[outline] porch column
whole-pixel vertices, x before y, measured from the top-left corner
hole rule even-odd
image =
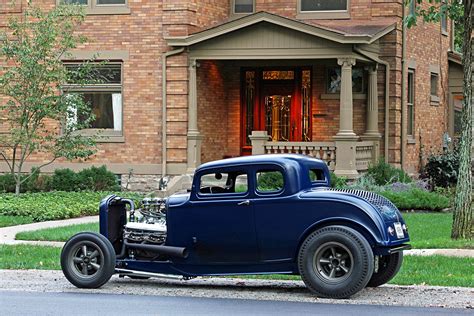
[[[252,147],[252,155],[258,155],[265,154],[265,145],[269,138],[267,131],[252,131],[252,133],[249,137],[251,141]]]
[[[367,110],[366,117],[366,129],[365,133],[361,137],[361,139],[374,142],[374,154],[372,158],[375,163],[379,157],[379,150],[381,134],[379,133],[378,126],[378,97],[377,76],[378,64],[369,67],[368,75],[369,73],[368,89]]]
[[[338,63],[341,67],[341,79],[340,102],[340,124],[339,131],[336,136],[334,136],[336,148],[336,158],[335,175],[342,176],[352,179],[357,177],[358,173],[356,169],[356,141],[358,140],[358,136],[353,132],[353,106],[352,83],[352,66],[356,65],[355,59],[351,58],[338,58]]]
[[[189,71],[188,96],[188,121],[187,144],[187,172],[192,173],[201,163],[201,149],[202,137],[198,131],[197,116],[197,72],[196,74],[197,67],[197,63],[195,59],[190,60]]]

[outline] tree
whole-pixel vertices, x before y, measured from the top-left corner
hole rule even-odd
[[[44,163],[35,168],[36,172],[60,158],[75,159],[87,158],[94,153],[94,141],[89,137],[80,136],[77,130],[88,126],[94,118],[90,113],[90,108],[79,94],[61,94],[61,85],[67,82],[84,83],[87,79],[90,68],[87,63],[80,67],[67,68],[61,60],[80,43],[84,42],[85,38],[73,33],[83,21],[85,16],[79,6],[58,6],[49,11],[44,11],[29,4],[25,11],[18,17],[11,20],[7,28],[0,36],[0,88],[0,127],[9,132],[0,134],[0,157],[7,166],[16,183],[15,193],[19,194],[21,185],[32,175],[23,175],[24,164],[31,155],[40,153]]]
[[[472,27],[474,13],[472,0],[424,0],[410,0],[415,1],[420,5],[427,2],[429,6],[418,6],[416,12],[415,16],[409,16],[406,21],[408,27],[416,25],[417,17],[421,17],[426,22],[439,22],[442,16],[446,15],[457,24],[462,26],[462,54],[463,76],[463,97],[462,122],[462,130],[459,145],[459,163],[458,178],[454,202],[453,223],[451,236],[453,239],[466,238],[471,239],[473,235],[472,184],[472,173],[471,169],[473,113],[472,104],[473,97],[472,92],[472,82],[473,44]]]

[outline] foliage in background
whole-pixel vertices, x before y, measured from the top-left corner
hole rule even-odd
[[[87,127],[94,118],[89,107],[80,94],[58,94],[63,84],[72,80],[79,85],[84,84],[89,76],[89,67],[78,67],[69,71],[61,60],[80,44],[85,42],[85,37],[73,33],[83,21],[85,15],[80,6],[55,6],[46,12],[34,7],[28,1],[28,5],[22,14],[13,18],[0,36],[0,57],[4,70],[0,76],[0,94],[6,102],[0,104],[0,111],[4,126],[10,132],[0,134],[0,157],[8,167],[15,180],[15,192],[19,195],[22,184],[29,179],[23,175],[24,164],[33,153],[45,153],[45,162],[37,167],[40,169],[61,157],[69,160],[86,158],[93,154],[95,142],[89,137],[81,136],[76,130]],[[77,117],[84,118],[77,121]]]
[[[389,190],[385,190],[378,192],[378,193],[387,198],[393,203],[401,210],[419,210],[440,211],[448,208],[452,205],[450,199],[440,194],[433,192],[423,190],[416,188],[412,188],[405,191],[400,192],[396,192]]]
[[[370,165],[367,171],[367,175],[371,176],[377,185],[384,185],[396,182],[400,182],[407,183],[412,182],[412,180],[402,169],[396,168],[389,164],[384,161],[385,160],[380,159],[376,164]]]
[[[9,193],[0,194],[0,215],[19,216],[24,216],[29,217],[36,221],[56,220],[98,214],[99,203],[103,198],[112,193],[108,192],[91,192],[83,191],[81,192],[58,192],[36,193],[26,193],[19,196]],[[120,194],[120,196],[130,198],[135,200],[137,204],[143,198],[141,195],[133,193]]]
[[[457,181],[457,176],[459,168],[459,156],[456,150],[452,151],[447,151],[441,154],[437,155],[433,155],[429,156],[426,164],[422,173],[422,177],[429,179],[433,187],[442,187],[444,188],[456,185]]]
[[[60,191],[81,191],[85,190],[90,191],[118,191],[120,188],[117,183],[117,177],[104,166],[98,167],[93,166],[82,170],[77,173],[69,169],[56,169],[52,175],[38,174],[37,169],[33,169],[30,175],[22,175],[29,178],[21,188],[21,192],[37,192]],[[8,193],[15,192],[15,182],[11,174],[0,175],[0,192],[4,192]]]
[[[346,186],[347,184],[347,178],[345,177],[340,177],[338,176],[333,172],[331,170],[330,175],[330,184],[332,188],[342,188]]]

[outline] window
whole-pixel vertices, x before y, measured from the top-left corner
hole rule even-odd
[[[311,182],[315,182],[324,181],[326,180],[323,170],[319,169],[310,169],[309,172],[309,177]]]
[[[85,6],[86,13],[91,15],[98,14],[129,14],[130,10],[128,6],[128,0],[57,0],[57,4],[68,4],[81,5]]]
[[[254,11],[254,0],[233,0],[233,14],[244,14],[253,13]]]
[[[454,110],[454,136],[457,137],[461,136],[462,118],[463,100],[463,96],[461,95],[458,95],[454,96]]]
[[[298,0],[297,4],[298,6],[298,12],[297,19],[346,19],[350,18],[350,0]]]
[[[200,179],[199,194],[225,194],[240,193],[240,194],[248,192],[248,179],[247,174],[243,171],[237,171],[233,172],[214,172],[202,175]]]
[[[327,77],[327,93],[340,93],[341,83],[341,67],[334,67],[328,68]],[[364,73],[363,68],[357,67],[352,68],[352,79],[353,93],[364,93]]]
[[[407,84],[407,134],[408,136],[413,138],[414,136],[414,114],[415,92],[415,81],[414,70],[409,69],[408,73]]]
[[[261,170],[256,173],[257,187],[257,191],[260,193],[272,193],[281,191],[284,187],[284,180],[283,173],[278,170]]]
[[[83,133],[89,132],[95,135],[99,129],[104,136],[122,136],[122,64],[108,64],[106,65],[96,65],[87,71],[87,78],[78,79],[71,75],[68,82],[63,88],[64,92],[70,94],[78,94],[82,96],[84,103],[90,106],[91,110],[95,117],[93,121],[90,123],[89,128],[84,130]],[[67,64],[66,66],[72,73],[80,67],[80,64]],[[79,115],[73,119],[85,122],[86,118]],[[80,81],[80,84],[76,83]]]
[[[434,97],[438,97],[438,84],[439,76],[437,73],[433,73],[432,71],[430,79],[430,86],[431,96]]]
[[[448,18],[447,13],[442,11],[441,13],[440,20],[441,26],[441,30],[444,35],[447,35],[448,31],[447,32],[448,22]],[[445,7],[444,5],[443,7]]]
[[[347,0],[301,0],[301,12],[325,11],[346,11],[347,9]]]

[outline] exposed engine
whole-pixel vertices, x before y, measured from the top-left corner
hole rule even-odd
[[[142,202],[142,207],[135,210],[131,210],[129,221],[124,227],[123,238],[125,242],[132,243],[158,245],[165,244],[167,232],[166,221],[166,199],[156,198],[145,198]]]

